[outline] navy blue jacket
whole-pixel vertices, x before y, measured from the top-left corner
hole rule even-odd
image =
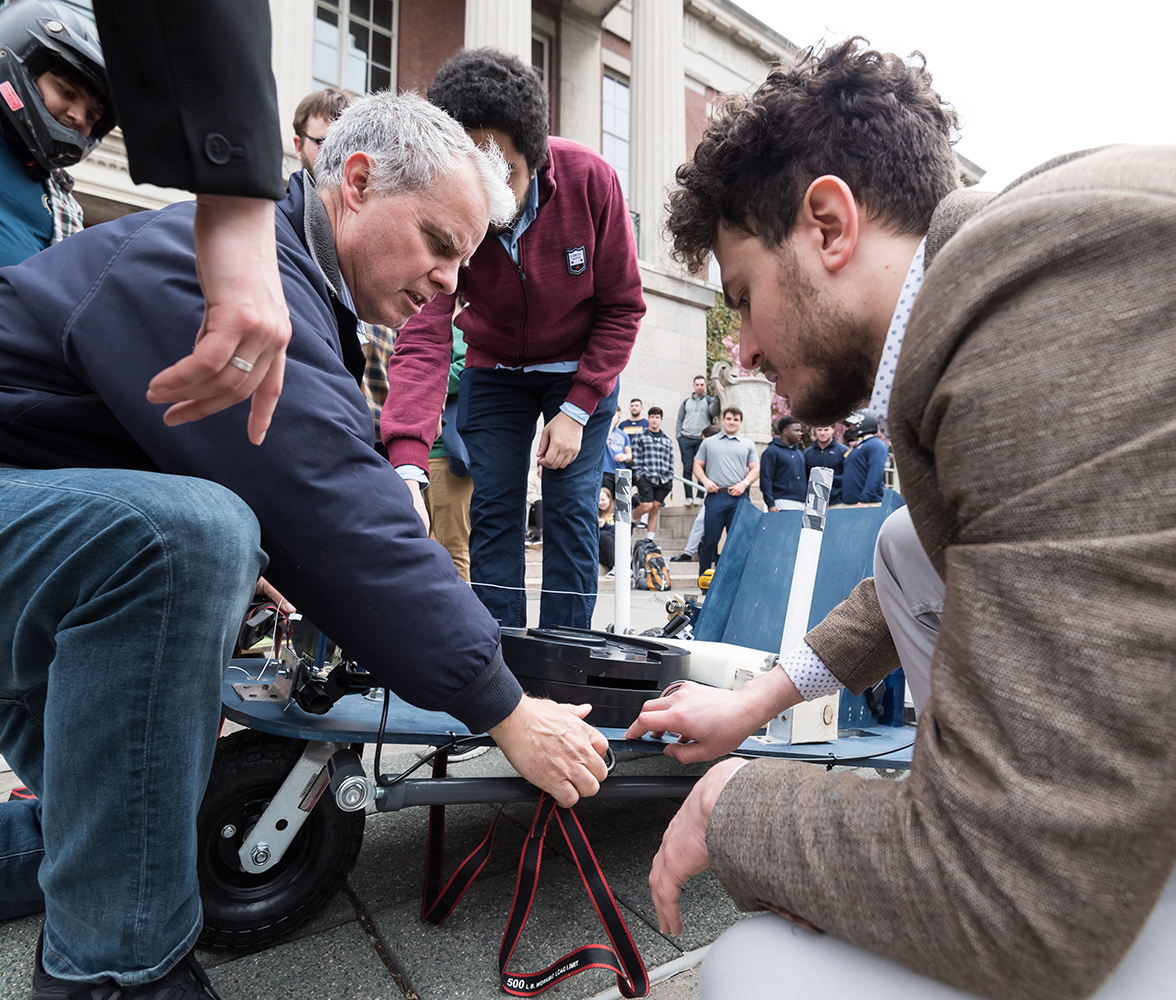
[[[759,481],[761,492],[770,508],[776,500],[806,501],[807,477],[804,456],[798,447],[786,445],[778,438],[773,438],[762,455]]]
[[[278,261],[293,328],[282,395],[263,446],[255,448],[246,437],[247,401],[196,423],[169,428],[162,423],[163,406],[147,404],[144,394],[151,376],[189,353],[204,310],[194,266],[192,202],[128,216],[84,231],[16,266],[0,270],[0,462],[33,468],[108,467],[153,470],[214,480],[238,494],[255,511],[270,562],[265,576],[313,622],[399,696],[422,708],[449,711],[476,732],[494,726],[513,710],[522,692],[499,654],[499,629],[438,544],[427,539],[404,482],[372,448],[370,415],[357,383],[363,361],[352,316],[334,297],[303,241],[303,188],[297,175],[276,214]]]
[[[834,439],[828,448],[822,449],[815,440],[803,453],[806,467],[806,476],[810,474],[813,468],[821,467],[832,469],[834,475],[829,504],[842,503],[842,482],[845,456],[848,451],[848,446]]]
[[[890,450],[884,441],[871,435],[854,448],[845,456],[842,483],[842,500],[847,504],[880,502],[883,498],[884,484],[883,473]]]

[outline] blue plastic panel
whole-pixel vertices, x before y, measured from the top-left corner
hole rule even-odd
[[[724,641],[750,648],[777,650],[781,640],[801,526],[801,511],[763,512],[749,504],[740,504],[694,630],[697,639]],[[872,575],[876,537],[886,517],[905,504],[900,495],[887,489],[880,507],[831,508],[828,513],[816,578],[808,628],[815,626],[865,578]],[[840,701],[839,729],[864,729],[878,726],[863,696],[855,696],[843,691]],[[901,681],[896,677],[887,683],[891,710],[886,716],[892,725],[903,726]]]
[[[791,589],[796,549],[801,532],[801,511],[791,511],[766,514],[749,503],[741,503],[738,509],[698,620],[695,635],[700,640],[723,641],[746,647],[773,651],[779,649],[788,595]]]
[[[357,694],[344,696],[324,716],[308,714],[294,704],[269,699],[243,700],[232,684],[251,680],[264,661],[256,658],[234,660],[222,687],[223,710],[227,719],[257,730],[287,738],[346,743],[376,743],[383,702],[368,700]],[[874,727],[861,730],[863,735],[818,745],[766,745],[748,739],[738,752],[746,756],[828,761],[869,756],[872,767],[908,768],[914,732]],[[385,736],[386,743],[440,745],[449,734],[468,735],[469,730],[448,714],[417,709],[392,694]],[[672,737],[661,739],[623,740],[624,729],[601,728],[616,753],[634,752],[646,754],[674,741]],[[272,662],[260,681],[273,680]],[[478,742],[491,743],[489,736]]]

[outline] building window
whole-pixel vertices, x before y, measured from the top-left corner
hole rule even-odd
[[[396,18],[395,0],[316,0],[313,71],[315,87],[339,86],[360,93],[391,89],[394,79],[395,30]]]
[[[539,76],[545,87],[549,87],[550,51],[550,38],[538,32],[533,32],[531,46],[531,66]]]
[[[602,123],[602,154],[617,172],[624,197],[629,200],[630,153],[630,89],[628,84],[606,73],[603,78]]]

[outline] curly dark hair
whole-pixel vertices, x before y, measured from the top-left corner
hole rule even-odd
[[[548,95],[538,75],[518,58],[491,48],[462,49],[441,66],[428,89],[427,98],[469,129],[494,128],[508,135],[525,158],[531,171],[536,171],[546,163],[548,155],[547,137],[549,125]]]
[[[959,128],[956,113],[933,89],[922,53],[915,52],[906,60],[870,49],[860,35],[824,51],[808,48],[792,67],[776,66],[752,96],[732,96],[715,112],[689,162],[677,170],[678,187],[670,194],[668,228],[676,258],[694,271],[704,269],[720,222],[759,238],[769,249],[780,245],[794,226],[809,184],[827,173],[844,179],[869,217],[900,235],[925,233],[937,203],[958,185],[958,168],[951,148]]]

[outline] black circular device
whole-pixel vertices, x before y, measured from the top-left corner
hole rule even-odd
[[[502,628],[503,659],[528,693],[564,702],[593,704],[586,721],[598,727],[627,728],[637,717],[644,702],[655,697],[669,684],[688,675],[690,653],[685,648],[650,638],[571,628],[538,629]]]

